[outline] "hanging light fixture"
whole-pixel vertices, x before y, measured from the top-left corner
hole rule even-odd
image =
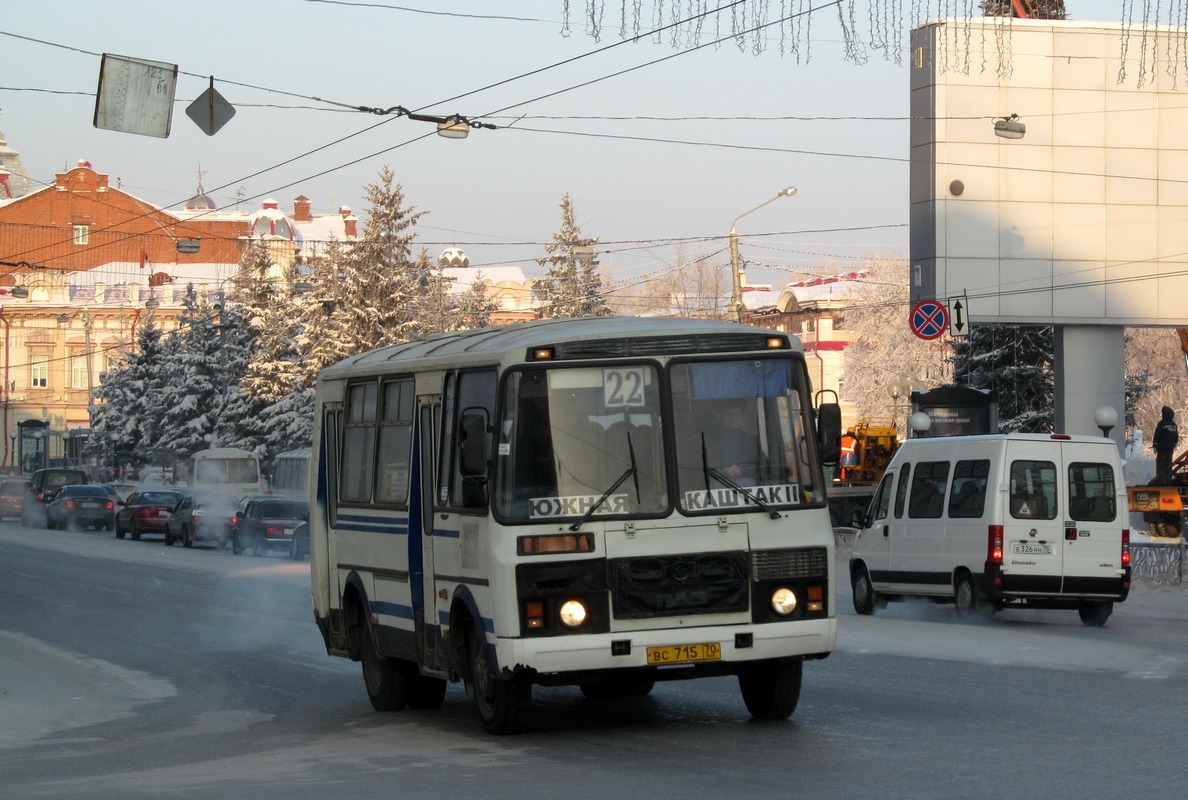
[[[994,123],[994,132],[997,137],[1008,139],[1020,139],[1024,137],[1026,132],[1026,127],[1017,114],[1012,114],[1008,117],[995,118]]]

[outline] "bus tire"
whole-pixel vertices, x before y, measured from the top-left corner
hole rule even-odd
[[[408,705],[410,674],[409,663],[380,656],[375,648],[371,627],[367,626],[362,630],[363,638],[361,654],[362,671],[369,699],[374,709],[381,712],[400,711]]]
[[[498,679],[488,659],[486,650],[477,628],[471,627],[468,652],[472,682],[477,708],[485,730],[492,735],[516,734],[523,729],[531,702],[531,685],[521,677],[515,676],[505,679]]]
[[[865,566],[856,567],[852,576],[852,593],[854,610],[860,615],[867,615],[872,614],[876,606],[876,598],[869,573]]]
[[[746,707],[754,718],[775,720],[788,718],[795,710],[798,704],[802,684],[803,658],[761,660],[744,665],[738,676],[739,685]]]
[[[1085,601],[1080,604],[1078,608],[1079,615],[1081,620],[1085,625],[1093,627],[1100,627],[1105,625],[1113,610],[1113,603],[1110,601]]]

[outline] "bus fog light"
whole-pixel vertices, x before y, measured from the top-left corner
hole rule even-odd
[[[780,587],[773,591],[771,599],[771,605],[773,610],[778,614],[784,616],[791,614],[795,609],[797,605],[797,599],[795,594],[792,590],[785,587]]]
[[[587,615],[586,607],[580,601],[574,600],[569,600],[562,604],[559,610],[559,617],[561,622],[568,627],[573,628],[579,627],[585,622]]]

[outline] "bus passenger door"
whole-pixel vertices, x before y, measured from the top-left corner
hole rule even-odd
[[[438,524],[440,518],[434,508],[434,490],[438,470],[437,457],[440,452],[441,424],[441,396],[421,396],[418,400],[417,423],[420,526],[423,577],[421,602],[422,616],[419,627],[424,664],[431,668],[442,668],[446,663],[446,645],[442,638],[438,605],[436,578],[439,562],[449,560],[449,554],[442,552],[442,539],[449,536]]]

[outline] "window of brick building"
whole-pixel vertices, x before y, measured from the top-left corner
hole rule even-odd
[[[84,224],[77,224],[73,226],[73,240],[75,245],[84,245],[88,244],[89,238],[89,226]]]

